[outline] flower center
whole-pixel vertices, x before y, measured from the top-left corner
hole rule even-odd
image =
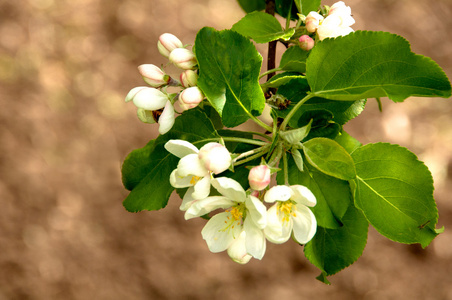
[[[296,217],[296,211],[297,209],[295,203],[291,200],[287,200],[289,201],[280,202],[278,206],[278,213],[281,212],[283,216],[282,220],[285,222],[288,222],[290,218],[291,215],[295,217]]]
[[[192,176],[191,181],[190,179],[190,184],[193,185],[194,185],[202,178],[198,176]]]
[[[226,226],[221,230],[223,231],[227,231],[235,229],[236,226],[242,226],[243,224],[243,220],[245,217],[245,212],[246,206],[245,208],[244,204],[241,203],[237,205],[226,210],[226,212],[229,212],[230,214],[225,221]]]

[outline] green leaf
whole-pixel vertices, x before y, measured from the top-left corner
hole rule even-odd
[[[303,146],[303,150],[306,157],[310,164],[311,164],[320,171],[328,175],[344,180],[350,180],[356,177],[355,165],[351,157],[346,150],[333,140],[325,138],[314,138],[302,144]]]
[[[297,13],[298,11],[296,5],[295,5],[293,0],[275,0],[275,9],[278,14],[284,18],[288,18],[289,17],[293,20],[297,19],[298,18]]]
[[[199,67],[199,71],[198,86],[206,96],[208,100],[221,116],[224,125],[228,127],[234,127],[246,121],[252,116],[260,115],[264,109],[265,101],[264,95],[259,84],[259,75],[262,61],[262,57],[257,51],[252,42],[241,35],[231,30],[217,31],[211,28],[205,27],[198,32],[195,42],[196,55]]]
[[[282,27],[278,20],[273,16],[264,12],[256,12],[258,11],[248,14],[239,21],[233,25],[231,29],[241,34],[242,35],[252,39],[257,43],[267,43],[278,39],[289,40],[291,36],[295,33],[295,29],[291,28],[285,31]]]
[[[384,32],[357,31],[346,36],[333,39],[326,39],[312,49],[308,59],[306,75],[312,91],[316,96],[337,100],[352,100],[368,98],[388,97],[394,101],[399,102],[410,96],[431,97],[443,97],[447,98],[451,96],[451,85],[444,71],[431,59],[411,52],[409,43],[400,36]]]
[[[131,212],[136,212],[144,210],[157,210],[165,207],[171,194],[174,189],[169,182],[169,177],[171,173],[177,166],[179,158],[166,151],[163,144],[172,139],[182,139],[190,142],[199,148],[207,142],[218,139],[216,132],[207,116],[198,109],[193,109],[185,112],[177,118],[173,127],[167,134],[159,136],[154,142],[149,144],[142,149],[134,150],[125,161],[122,168],[123,181],[127,184],[126,188],[130,188],[131,192],[123,203],[124,207]]]
[[[360,211],[351,204],[343,218],[343,226],[337,229],[327,229],[320,227],[317,228],[317,232],[313,239],[304,246],[304,253],[308,260],[321,270],[326,275],[332,275],[347,267],[356,261],[362,254],[367,242],[368,223]]]
[[[254,11],[259,11],[264,10],[266,5],[265,0],[238,0],[238,2],[241,7],[246,13],[250,13]]]
[[[308,123],[312,121],[312,127],[308,135],[304,141],[310,140],[310,139],[318,137],[323,137],[333,139],[338,135],[342,128],[340,125],[332,121],[333,115],[330,111],[326,110],[306,110],[301,116],[298,121],[298,126],[303,126]]]
[[[385,143],[364,145],[353,152],[352,157],[355,162],[357,174],[356,180],[355,205],[362,210],[368,221],[383,235],[392,240],[406,244],[419,243],[425,248],[437,234],[435,228],[438,218],[438,214],[433,195],[433,181],[432,176],[428,169],[413,153],[402,147]]]
[[[301,2],[301,6],[302,10],[301,13],[306,16],[312,11],[318,11],[319,7],[321,3],[321,0],[298,0],[296,1]]]
[[[351,136],[346,132],[343,129],[340,133],[334,140],[340,144],[348,153],[351,153],[362,145],[360,142]]]
[[[316,217],[318,225],[324,228],[329,228],[333,229],[342,226],[342,219],[345,213],[352,202],[352,199],[350,189],[348,182],[326,175],[317,171],[311,166],[307,164],[304,165],[304,170],[302,173],[294,162],[293,158],[289,156],[288,159],[288,166],[289,184],[293,185],[298,184],[305,186],[314,194],[317,200],[317,204],[313,207],[311,209]],[[279,184],[284,184],[284,167],[282,171],[278,172],[277,179]]]
[[[298,78],[302,79],[306,77],[305,76],[295,72],[285,72],[283,73],[277,74],[274,76],[268,81],[262,84],[262,88],[277,88],[288,83],[293,79],[297,79]]]
[[[287,49],[283,54],[280,61],[280,68],[287,71],[292,71],[302,73],[306,73],[306,61],[309,52],[306,51],[297,46],[292,46]]]
[[[334,118],[333,117],[334,122],[342,125],[359,115],[363,110],[366,102],[365,100],[349,101],[341,101],[331,100],[315,97],[308,100],[294,115],[289,122],[289,126],[295,128],[299,127],[299,120],[304,112],[310,110],[327,110],[333,114]],[[284,118],[288,113],[292,107],[305,97],[310,89],[306,78],[300,78],[300,77],[290,81],[279,88],[277,93],[283,95],[292,102],[286,110],[281,110],[276,112],[279,117]]]

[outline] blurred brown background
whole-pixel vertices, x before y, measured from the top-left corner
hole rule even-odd
[[[211,254],[200,234],[205,220],[185,220],[178,208],[180,200],[174,196],[166,209],[157,212],[127,213],[121,205],[128,193],[121,186],[120,166],[127,153],[157,136],[157,127],[143,124],[136,118],[134,105],[123,103],[129,89],[143,84],[136,68],[141,63],[167,63],[157,52],[156,43],[159,35],[170,31],[186,43],[193,43],[197,30],[206,25],[221,29],[229,28],[244,15],[234,0],[0,0],[0,299],[337,299],[452,299],[452,202],[452,103],[450,99],[412,98],[401,104],[393,104],[385,98],[383,113],[379,113],[375,101],[370,101],[365,112],[345,128],[363,143],[382,141],[397,143],[407,147],[425,161],[435,177],[436,197],[440,215],[439,226],[446,226],[446,231],[435,239],[427,249],[392,242],[370,230],[368,245],[358,262],[331,278],[333,286],[327,286],[314,279],[320,272],[304,258],[301,247],[292,242],[281,245],[269,244],[263,261],[253,260],[244,267],[232,262],[225,253]],[[357,23],[353,29],[382,30],[400,34],[411,42],[414,52],[433,57],[452,79],[452,1],[446,0],[348,0]],[[265,58],[266,48],[258,47]]]

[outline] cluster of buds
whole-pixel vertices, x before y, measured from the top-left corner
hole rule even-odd
[[[180,158],[177,168],[171,173],[170,182],[174,188],[188,188],[184,195],[180,209],[185,212],[185,220],[197,217],[203,217],[219,209],[223,210],[210,218],[201,233],[208,246],[209,250],[215,253],[225,251],[235,261],[242,264],[247,263],[251,258],[262,259],[265,253],[267,241],[278,244],[284,243],[292,236],[295,241],[301,244],[305,244],[312,239],[316,232],[317,225],[316,218],[309,208],[316,205],[316,198],[308,188],[300,185],[287,186],[282,184],[270,187],[272,169],[264,163],[251,169],[248,176],[250,189],[246,191],[238,182],[230,178],[220,175],[230,167],[232,162],[231,155],[224,145],[212,142],[205,145],[200,149],[187,141],[179,140],[170,140],[165,145],[166,150]],[[217,191],[211,193],[211,186]]]
[[[143,86],[133,88],[126,97],[125,102],[132,101],[138,109],[137,110],[138,119],[146,123],[159,123],[159,133],[164,134],[171,129],[175,121],[175,115],[174,104],[179,99],[179,105],[182,110],[186,110],[191,109],[197,106],[204,100],[204,96],[201,90],[196,86],[198,77],[197,70],[197,61],[193,52],[185,48],[181,41],[175,36],[169,33],[165,33],[160,36],[157,44],[158,50],[164,57],[168,58],[170,63],[183,70],[180,76],[180,81],[173,78],[169,75],[161,68],[153,64],[142,64],[137,68],[144,81],[151,87]],[[167,92],[167,86],[182,87],[181,91],[174,95]]]
[[[315,41],[313,38],[314,34],[317,34],[318,40],[322,40],[326,38],[332,38],[340,36],[344,36],[354,31],[351,27],[355,22],[355,21],[351,15],[351,8],[342,1],[334,3],[330,8],[326,7],[327,11],[325,16],[315,11],[311,11],[304,19],[306,29],[310,35],[306,34],[299,37],[299,46],[304,50],[309,51],[314,47]]]

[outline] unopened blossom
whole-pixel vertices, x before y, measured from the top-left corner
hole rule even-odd
[[[162,69],[152,64],[143,64],[138,67],[139,72],[142,76],[145,82],[151,86],[154,87],[159,87],[167,84],[171,79],[171,77],[165,74]]]
[[[317,224],[315,216],[308,207],[312,207],[316,205],[316,198],[309,189],[300,185],[285,186],[279,185],[273,187],[268,190],[264,197],[265,202],[270,203],[275,203],[267,212],[267,225],[264,230],[267,239],[272,242],[278,244],[286,242],[291,236],[300,244],[305,244],[312,239],[316,232]]]
[[[164,56],[168,58],[170,54],[173,50],[178,48],[182,48],[183,46],[182,42],[175,36],[173,34],[167,33],[163,33],[159,38],[158,45],[158,49],[160,53]]]
[[[196,86],[198,77],[198,75],[195,71],[191,70],[186,70],[180,74],[180,81],[183,87],[188,88],[186,87],[191,87]]]
[[[174,64],[177,67],[181,69],[187,70],[192,69],[197,65],[197,61],[195,56],[193,52],[187,49],[183,48],[179,48],[175,49],[170,53],[169,58],[170,62]]]
[[[200,153],[205,152],[207,148],[211,147],[211,144],[215,146],[225,147],[218,143],[209,143],[203,146],[200,150],[192,144],[183,140],[170,140],[165,145],[165,149],[177,157],[181,158],[176,169],[170,174],[170,182],[173,187],[178,188],[189,188],[184,196],[180,209],[184,211],[188,209],[193,203],[200,199],[203,199],[209,196],[212,175],[216,170],[221,169],[226,170],[229,166],[225,166],[224,161],[218,162],[218,165],[214,162],[207,167],[200,158]],[[224,158],[230,162],[230,155],[228,151]]]
[[[201,148],[199,152],[199,158],[202,163],[207,169],[211,171],[215,174],[218,174],[228,169],[232,161],[231,156],[229,152],[226,147],[218,143],[210,142],[212,143],[208,143]]]
[[[203,93],[201,91],[198,87],[194,86],[195,87],[190,87],[183,90],[179,96],[179,102],[182,109],[185,110],[191,109],[196,107],[203,101],[204,97]]]
[[[311,50],[314,46],[315,42],[309,35],[303,35],[299,38],[300,46],[303,50],[307,51]]]
[[[250,170],[248,178],[250,186],[253,190],[255,190],[260,191],[264,189],[270,184],[271,178],[271,172],[270,168],[266,165],[260,165],[254,167]]]
[[[245,191],[238,182],[230,178],[224,177],[212,179],[212,184],[221,196],[211,196],[193,203],[185,213],[185,218],[189,219],[207,214],[218,209],[225,209],[225,211],[214,215],[207,223],[202,231],[202,235],[208,246],[210,251],[215,253],[227,250],[230,257],[235,261],[241,263],[247,263],[251,257],[261,260],[265,253],[266,247],[266,240],[262,230],[267,224],[266,209],[262,202],[257,198],[253,196],[248,196]]]
[[[306,17],[305,22],[307,31],[311,33],[313,33],[316,31],[320,24],[320,22],[324,20],[324,17],[318,13],[314,11],[311,11]]]
[[[164,134],[168,132],[172,127],[175,121],[175,114],[173,106],[167,95],[155,88],[143,87],[136,87],[131,90],[127,95],[125,100],[126,102],[133,101],[136,107],[143,110],[149,111],[150,112],[144,115],[142,111],[138,113],[149,118],[151,113],[155,121],[159,124],[159,133]],[[153,123],[149,121],[145,123]]]
[[[354,31],[351,27],[355,22],[355,21],[351,15],[351,10],[349,6],[345,6],[344,2],[340,1],[331,6],[329,14],[320,24],[317,29],[317,33],[320,40],[327,38],[332,38],[340,36],[344,36]]]

